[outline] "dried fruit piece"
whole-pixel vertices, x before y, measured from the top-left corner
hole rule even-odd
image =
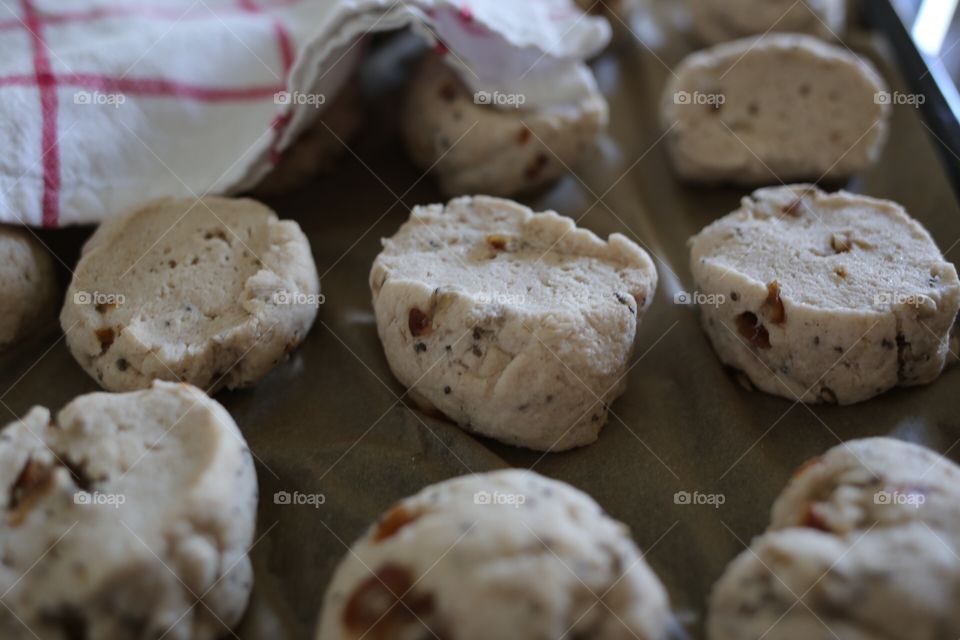
[[[849,233],[833,233],[830,240],[831,248],[837,253],[849,252],[853,246],[853,242]]]
[[[804,527],[810,528],[826,532],[832,532],[828,524],[815,510],[815,505],[812,503],[808,504],[800,525]]]
[[[431,321],[429,315],[415,307],[409,310],[408,325],[410,331],[413,336],[420,336],[429,333]]]
[[[745,312],[735,317],[735,320],[738,332],[742,336],[753,346],[762,349],[767,350],[771,348],[771,344],[769,340],[769,334],[765,327],[760,323],[757,315],[751,312]]]
[[[11,488],[9,501],[10,517],[10,525],[15,526],[21,525],[35,504],[49,491],[53,484],[53,468],[35,461],[31,459],[25,465]]]
[[[389,510],[382,518],[373,537],[375,542],[381,542],[393,536],[402,528],[418,519],[421,514],[418,512],[411,512],[402,504],[398,504]]]
[[[497,234],[492,235],[487,235],[486,240],[487,244],[493,248],[501,251],[506,250],[509,239],[505,236]]]
[[[767,284],[767,290],[768,294],[764,304],[768,311],[767,315],[770,321],[775,324],[784,324],[786,317],[784,306],[780,296],[780,287],[778,281],[775,280]]]
[[[101,346],[101,354],[106,353],[115,340],[115,333],[113,329],[108,327],[96,330],[95,334]]]
[[[405,630],[425,624],[420,622],[434,610],[433,596],[413,594],[414,579],[409,570],[397,564],[384,564],[356,588],[345,606],[343,623],[350,632],[371,640],[395,640]]]

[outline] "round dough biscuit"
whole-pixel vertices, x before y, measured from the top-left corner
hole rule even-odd
[[[710,640],[733,640],[762,637],[774,640],[836,637],[855,640],[936,640],[960,635],[960,609],[956,606],[960,582],[960,466],[922,447],[886,438],[873,438],[841,444],[803,466],[775,503],[771,528],[730,564],[711,594],[708,627]]]
[[[420,168],[432,171],[444,193],[451,196],[481,194],[508,197],[537,190],[557,180],[589,151],[607,125],[607,103],[598,92],[580,105],[553,109],[531,110],[495,107],[482,101],[493,96],[472,95],[452,68],[436,53],[426,55],[411,81],[403,114],[402,132],[409,155]]]
[[[740,209],[711,224],[690,240],[691,266],[696,292],[713,297],[717,303],[700,305],[702,324],[722,362],[744,373],[756,388],[793,400],[847,404],[865,400],[894,387],[927,384],[936,379],[945,366],[952,327],[960,307],[960,285],[954,265],[946,261],[927,231],[896,203],[843,192],[828,194],[806,184],[758,190],[743,200]]]
[[[843,33],[845,28],[847,0],[805,0],[801,3],[794,0],[689,0],[695,34],[700,41],[709,45],[725,42],[753,35],[781,32],[804,33],[817,36],[827,40],[837,40]]]
[[[625,526],[606,515],[590,497],[566,484],[527,471],[509,470],[461,477],[431,486],[393,506],[353,547],[337,569],[326,594],[317,640],[389,640],[438,636],[450,640],[486,640],[493,637],[526,640],[567,637],[601,640],[657,640],[665,638],[670,609],[665,589],[638,552]]]
[[[882,99],[886,86],[872,64],[841,47],[830,45],[814,37],[795,34],[771,34],[759,39],[749,38],[721,45],[689,55],[678,67],[661,100],[661,119],[672,164],[680,178],[697,183],[759,186],[795,181],[840,181],[870,166],[878,159],[887,137],[892,107]]]
[[[608,405],[626,389],[625,377],[641,317],[653,298],[657,276],[652,260],[642,249],[621,234],[613,234],[606,242],[554,212],[538,213],[510,201],[486,197],[465,197],[440,205],[414,208],[409,221],[388,241],[372,267],[370,282],[379,335],[391,370],[419,404],[436,409],[467,430],[513,444],[539,450],[562,450],[594,442],[607,418]]]
[[[86,244],[69,289],[61,320],[68,346],[80,365],[110,391],[147,388],[154,379],[188,382],[212,393],[219,389],[249,386],[261,378],[298,346],[311,328],[320,302],[318,277],[308,241],[295,221],[280,221],[270,209],[250,199],[206,198],[200,201],[168,199],[151,203],[129,215],[103,224]]]
[[[3,311],[0,315],[0,350],[9,347],[36,327],[38,323],[48,316],[52,319],[56,307],[57,289],[56,274],[52,258],[36,239],[25,230],[9,226],[0,226],[0,299],[3,305]]]
[[[0,527],[0,584],[5,606],[0,609],[0,636],[10,640],[97,638],[125,640],[160,637],[176,640],[213,640],[228,634],[244,613],[252,584],[252,569],[247,555],[255,529],[257,486],[254,464],[244,439],[226,410],[194,387],[158,381],[151,389],[123,394],[94,393],[76,398],[51,419],[50,411],[39,406],[0,432],[0,483],[7,501]]]

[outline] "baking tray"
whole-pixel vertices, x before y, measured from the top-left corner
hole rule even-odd
[[[247,616],[235,635],[243,640],[312,638],[325,586],[347,547],[393,502],[431,483],[462,474],[517,466],[568,482],[590,493],[612,516],[628,524],[652,567],[666,584],[685,637],[701,638],[706,595],[725,567],[767,525],[770,505],[797,465],[840,442],[865,436],[888,435],[920,443],[960,460],[960,370],[948,370],[934,385],[891,392],[853,407],[807,406],[744,390],[717,360],[699,326],[695,308],[673,303],[676,294],[692,286],[685,241],[706,224],[736,208],[744,190],[686,188],[670,173],[655,110],[670,68],[691,48],[676,1],[654,3],[629,26],[646,44],[626,37],[592,64],[611,105],[611,126],[596,155],[551,190],[525,201],[538,210],[553,208],[601,235],[619,231],[643,244],[656,259],[661,281],[650,312],[644,319],[626,393],[612,405],[610,421],[596,444],[571,452],[544,455],[476,437],[406,406],[402,388],[390,374],[377,337],[366,277],[383,237],[391,235],[406,220],[410,206],[443,200],[431,182],[406,161],[395,129],[405,56],[382,54],[368,62],[363,74],[373,93],[365,128],[335,172],[290,195],[268,201],[282,217],[297,219],[310,239],[326,298],[312,332],[298,351],[253,389],[216,395],[239,424],[256,457],[260,494],[258,539],[251,552],[257,581]],[[960,254],[960,210],[933,139],[914,108],[894,107],[891,137],[878,165],[845,186],[850,190],[899,201],[928,228],[950,260]],[[0,411],[21,417],[35,403],[58,409],[77,395],[99,389],[70,357],[57,324],[53,322],[0,358]],[[882,36],[857,30],[846,44],[874,59],[893,89],[909,90],[893,64],[895,49]],[[88,228],[41,233],[65,264],[73,266]],[[723,505],[678,505],[673,496],[681,491],[723,495]],[[319,506],[276,504],[273,497],[279,491],[324,495]]]

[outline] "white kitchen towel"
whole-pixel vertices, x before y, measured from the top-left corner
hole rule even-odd
[[[334,96],[359,61],[367,33],[410,26],[443,51],[473,90],[524,94],[526,106],[560,105],[578,101],[595,87],[583,60],[603,49],[610,37],[609,25],[603,19],[582,15],[569,0],[1,0],[0,5],[0,183],[0,222],[52,227],[98,222],[156,197],[231,193],[251,185],[268,172],[280,153]]]

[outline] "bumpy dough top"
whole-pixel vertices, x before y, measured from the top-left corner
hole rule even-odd
[[[690,241],[692,260],[746,275],[764,287],[773,280],[779,283],[781,297],[793,303],[826,309],[886,312],[894,305],[905,301],[933,311],[945,304],[956,306],[960,291],[956,269],[946,261],[927,231],[896,203],[843,192],[828,194],[808,185],[760,189],[744,199],[739,210],[712,223]]]
[[[376,293],[387,279],[425,280],[441,288],[452,288],[494,300],[523,300],[522,306],[532,312],[602,308],[621,304],[611,290],[632,296],[641,310],[647,306],[656,283],[656,272],[650,256],[622,234],[614,233],[606,243],[588,230],[576,228],[573,220],[553,212],[535,213],[528,208],[508,200],[477,196],[454,199],[447,205],[434,205],[416,208],[407,223],[391,238],[387,240],[371,274],[371,283]]]
[[[369,640],[422,637],[421,619],[437,636],[457,640],[498,638],[533,639],[563,636],[651,640],[662,637],[669,609],[664,588],[637,552],[625,526],[609,518],[589,496],[565,484],[526,471],[510,470],[461,477],[434,485],[397,504],[357,542],[338,569],[327,594],[318,640],[338,640],[366,635]],[[383,615],[394,599],[389,591],[403,595],[402,602]]]
[[[256,476],[247,444],[227,411],[193,386],[156,381],[151,389],[123,394],[95,393],[76,398],[52,419],[48,409],[35,406],[23,420],[9,424],[0,433],[0,491],[10,498],[0,525],[0,588],[12,610],[30,626],[43,631],[45,623],[54,627],[45,638],[65,638],[57,616],[75,611],[80,618],[87,618],[89,637],[117,637],[124,613],[141,632],[160,622],[171,625],[200,596],[219,616],[237,621],[250,587],[216,580],[242,562],[252,538],[256,511]],[[195,638],[211,638],[208,613],[202,603],[181,622],[195,629]],[[135,600],[123,611],[110,610],[124,593]],[[0,615],[0,630],[21,625]],[[186,588],[168,572],[177,571]],[[162,615],[174,611],[173,619],[164,620]]]

